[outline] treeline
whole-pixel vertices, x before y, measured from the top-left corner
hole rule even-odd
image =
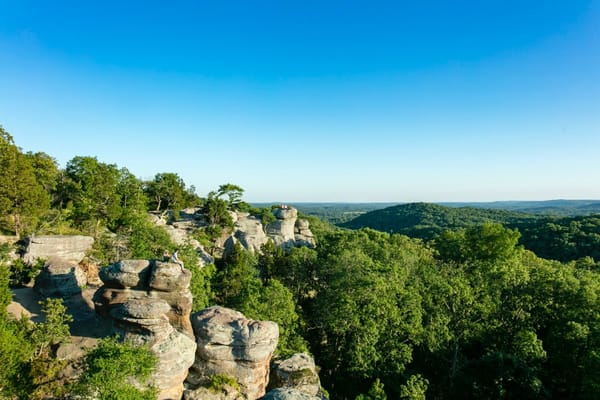
[[[425,203],[412,203],[369,212],[341,225],[346,228],[357,229],[367,227],[386,232],[401,233],[411,237],[423,239],[427,241],[433,240],[446,230],[463,229],[489,222],[499,223],[509,228],[518,230],[521,234],[519,243],[541,257],[566,262],[590,257],[592,262],[600,262],[600,215],[594,215],[570,217],[560,217],[522,213],[513,211],[465,207],[457,208]]]
[[[229,297],[226,303],[258,316],[253,305],[265,300],[260,294],[272,282],[281,283],[291,294],[296,312],[293,324],[282,325],[302,337],[288,343],[306,341],[321,368],[322,383],[334,399],[596,399],[600,389],[600,273],[585,263],[564,264],[543,259],[518,245],[519,233],[497,224],[487,223],[457,231],[447,231],[426,246],[423,242],[400,235],[365,229],[355,231],[334,229],[320,231],[317,249],[296,248],[287,253],[272,248],[249,263],[250,256],[241,249],[245,261],[229,263],[218,272],[236,278],[221,280],[231,287],[213,286],[216,295]],[[270,295],[269,308],[279,304],[283,289]],[[299,349],[292,344],[288,349]]]
[[[308,349],[315,357],[323,384],[333,399],[596,399],[600,389],[600,272],[593,260],[585,259],[564,263],[543,259],[519,244],[520,232],[479,217],[451,231],[441,226],[442,214],[429,216],[438,229],[433,240],[412,239],[402,234],[366,229],[355,230],[341,229],[315,219],[310,223],[317,240],[317,248],[294,248],[286,252],[268,242],[259,254],[252,254],[238,245],[227,257],[201,269],[197,267],[194,248],[183,247],[181,256],[192,273],[191,287],[195,310],[215,304],[236,308],[252,318],[273,320],[280,325],[281,334],[278,357]],[[200,202],[211,228],[196,235],[199,240],[210,240],[229,225],[227,209],[246,207],[242,199],[243,190],[235,185],[224,185],[203,199],[195,197],[190,189],[181,184],[179,202],[168,196],[152,197],[151,182],[142,182],[121,171],[115,176],[132,178],[114,180],[110,197],[95,174],[82,173],[99,164],[99,170],[127,171],[102,164],[94,158],[76,157],[64,170],[56,169],[57,179],[44,179],[31,161],[34,156],[20,151],[4,131],[2,163],[13,160],[32,166],[26,182],[39,187],[39,196],[47,196],[47,203],[36,213],[16,202],[2,200],[4,229],[13,233],[86,231],[98,234],[105,257],[157,258],[169,239],[164,231],[139,217],[149,209],[166,210]],[[18,321],[11,320],[4,311],[9,298],[7,268],[1,268],[0,363],[11,367],[0,372],[0,392],[8,388],[20,398],[60,397],[60,389],[47,384],[57,370],[51,350],[47,352],[46,367],[35,371],[37,347],[23,354],[24,343],[32,343],[36,327],[21,328]],[[268,220],[271,214],[267,209],[252,211]],[[116,343],[94,355],[107,357]],[[531,222],[528,216],[517,215],[517,222]],[[451,219],[457,224],[466,222],[458,214]],[[85,382],[103,382],[100,375]],[[19,376],[30,377],[21,385]],[[5,157],[6,145],[13,156]],[[65,315],[50,307],[53,314]]]

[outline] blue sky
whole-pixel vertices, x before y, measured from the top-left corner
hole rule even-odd
[[[247,201],[471,201],[600,198],[600,1],[386,1],[160,1],[0,1],[0,122],[24,151],[44,151],[57,159],[62,167],[75,156],[92,156],[128,169],[141,179],[150,179],[158,172],[176,172],[202,196],[227,181],[244,187]]]

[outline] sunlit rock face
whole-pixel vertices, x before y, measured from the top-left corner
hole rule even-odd
[[[264,395],[268,383],[271,358],[278,342],[279,330],[276,323],[269,321],[257,321],[248,319],[240,312],[230,309],[216,306],[205,309],[192,315],[191,319],[197,343],[196,361],[190,370],[187,382],[192,389],[209,382],[212,375],[219,374],[230,376],[238,382],[242,393],[249,400],[257,399]]]
[[[196,346],[190,321],[190,314],[192,306],[192,297],[189,287],[192,273],[178,264],[151,260],[122,260],[101,270],[99,275],[104,284],[94,295],[95,310],[112,321],[114,331],[124,339],[134,343],[148,345],[151,351],[157,356],[158,362],[156,370],[148,383],[159,389],[158,399],[181,399],[183,392],[183,383],[190,367],[194,362]]]

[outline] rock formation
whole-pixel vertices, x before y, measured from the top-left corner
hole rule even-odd
[[[159,399],[180,399],[183,392],[183,382],[187,376],[188,368],[193,364],[196,346],[189,318],[192,305],[192,297],[189,288],[191,273],[177,264],[157,261],[139,260],[123,260],[99,271],[104,285],[95,294],[94,301],[97,312],[113,321],[114,331],[124,338],[132,341],[137,344],[148,344],[151,350],[158,358],[157,368],[151,379],[151,383],[159,389]]]
[[[57,258],[52,258],[47,260],[45,265],[35,280],[34,288],[45,297],[57,297],[66,298],[81,293],[81,288],[87,284],[87,276],[85,272],[77,263],[64,260]]]
[[[269,223],[266,228],[267,234],[271,239],[273,239],[276,245],[287,249],[293,247],[295,243],[295,236],[294,228],[297,218],[297,210],[294,208],[279,208],[274,210],[274,214],[277,219],[274,221]]]
[[[270,377],[269,388],[275,390],[274,388],[283,389],[288,389],[308,395],[310,399],[320,399],[325,398],[322,392],[320,381],[313,358],[309,355],[305,353],[298,353],[287,359],[275,361],[272,366]],[[276,398],[306,398],[304,397],[273,397]],[[284,392],[280,390],[276,396],[281,396]]]
[[[298,219],[295,224],[294,233],[295,246],[304,246],[314,248],[316,244],[313,233],[309,228],[309,221],[304,219]]]
[[[312,233],[309,228],[309,221],[302,219],[298,219],[298,210],[292,207],[287,207],[283,208],[278,208],[273,211],[274,215],[277,219],[266,226],[267,236],[274,240],[275,244],[286,249],[296,246],[302,246],[315,247],[315,241]]]
[[[263,225],[259,219],[246,213],[237,213],[237,219],[235,223],[235,228],[233,236],[239,241],[241,245],[251,252],[256,253],[260,251],[261,246],[267,242],[268,238],[263,229]]]
[[[26,250],[23,256],[23,260],[27,263],[33,263],[38,259],[47,259],[51,258],[58,259],[73,263],[78,264],[82,261],[86,254],[92,247],[94,240],[92,237],[75,235],[51,235],[47,236],[36,236],[29,238]]]
[[[261,400],[320,400],[325,399],[322,397],[311,395],[293,388],[278,388],[268,392]]]
[[[191,391],[209,382],[212,375],[219,374],[225,375],[233,378],[239,383],[241,392],[250,400],[254,400],[264,395],[269,375],[269,364],[274,350],[278,341],[279,331],[276,323],[268,321],[256,321],[247,319],[240,312],[222,307],[210,307],[192,315],[192,324],[196,337],[198,347],[195,362],[191,369],[187,379]]]

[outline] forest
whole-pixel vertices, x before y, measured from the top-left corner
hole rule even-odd
[[[332,399],[598,399],[600,389],[600,216],[555,217],[510,211],[414,204],[370,211],[340,226],[309,216],[317,242],[316,248],[298,247],[285,251],[270,242],[255,256],[238,245],[231,254],[204,268],[194,267],[196,254],[188,248],[182,248],[181,257],[191,271],[195,311],[216,303],[239,310],[249,317],[277,321],[282,332],[276,354],[282,357],[300,351],[310,351],[320,368],[321,383]],[[124,167],[104,163],[94,157],[76,156],[61,169],[50,154],[23,152],[8,132],[0,128],[0,232],[20,239],[32,234],[86,234],[96,238],[92,257],[101,266],[125,258],[160,258],[164,249],[175,247],[165,231],[149,222],[149,211],[174,215],[188,206],[200,206],[210,225],[194,234],[202,243],[208,243],[232,227],[228,210],[245,210],[267,221],[272,217],[269,207],[254,207],[243,201],[243,188],[225,183],[202,198],[174,172],[158,172],[152,181],[141,181]],[[87,356],[87,373],[71,387],[55,386],[53,377],[59,365],[50,346],[69,334],[64,328],[70,319],[59,302],[46,302],[47,322],[39,324],[11,318],[5,310],[11,299],[10,288],[32,279],[39,267],[10,262],[6,244],[0,255],[0,398],[66,398],[67,394],[103,390],[123,393],[120,398],[152,398],[152,393],[130,393],[122,375],[107,378],[96,365],[105,361],[124,374],[146,374],[151,361],[144,353],[125,344],[107,341]]]

